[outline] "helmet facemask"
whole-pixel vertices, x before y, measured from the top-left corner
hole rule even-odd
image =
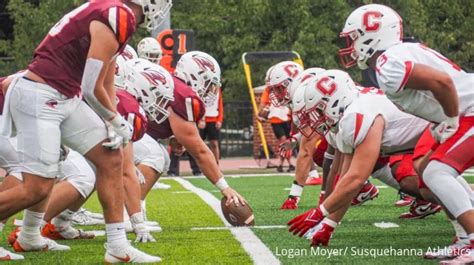
[[[313,133],[316,133],[324,137],[336,124],[335,120],[331,118],[326,115],[326,110],[327,104],[324,98],[322,100],[306,111],[307,115],[309,119],[310,127]]]
[[[291,82],[287,79],[276,85],[270,86],[268,86],[269,90],[270,90],[269,97],[272,105],[276,107],[280,107],[286,105],[290,102],[290,98],[288,88]]]
[[[159,124],[163,123],[164,121],[168,119],[169,113],[167,110],[169,103],[175,99],[164,96],[166,95],[161,95],[158,91],[156,87],[150,89],[153,93],[152,98],[145,94],[147,92],[143,91],[141,92],[145,95],[139,101],[141,102],[147,115],[148,119],[152,120]],[[148,98],[154,99],[154,102],[145,102],[143,101]]]
[[[151,32],[162,24],[166,18],[171,9],[172,5],[172,0],[132,0],[132,2],[142,7],[143,16],[143,20],[140,26],[145,28]]]

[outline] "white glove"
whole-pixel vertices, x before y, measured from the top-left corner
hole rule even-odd
[[[458,129],[459,125],[459,118],[460,117],[457,116],[453,117],[449,117],[444,121],[436,126],[432,126],[430,129],[431,133],[437,142],[441,143],[445,143],[444,142],[455,134]]]
[[[144,243],[151,242],[157,242],[151,234],[147,226],[145,225],[144,220],[144,216],[142,212],[140,212],[132,215],[130,218],[134,232],[136,236],[135,242],[140,242]]]
[[[123,138],[117,134],[112,126],[107,122],[106,121],[107,133],[109,141],[102,144],[104,147],[114,150],[118,149],[122,146],[123,142]]]
[[[130,140],[133,134],[133,129],[132,125],[125,120],[122,116],[117,114],[113,119],[109,121],[116,133],[123,138],[124,145],[128,143]]]
[[[134,231],[136,235],[135,243],[136,242],[146,243],[149,242],[157,242],[151,234],[147,226],[143,223],[142,223],[134,226]]]

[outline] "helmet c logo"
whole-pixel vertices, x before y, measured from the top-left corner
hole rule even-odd
[[[143,72],[142,71],[142,75],[152,84],[156,86],[162,84],[164,84],[163,85],[167,83],[165,76],[161,73],[157,71],[152,70],[148,70]],[[160,83],[160,84],[158,83],[159,81]]]
[[[295,65],[291,64],[284,66],[284,70],[291,78],[295,78],[299,73],[298,69]]]
[[[322,77],[316,84],[316,88],[324,95],[330,96],[336,91],[337,87],[336,83],[330,77],[324,76],[326,77]]]
[[[363,14],[363,26],[365,27],[365,31],[369,32],[370,31],[377,31],[380,27],[381,23],[381,19],[382,15],[380,12],[376,11],[369,11]]]

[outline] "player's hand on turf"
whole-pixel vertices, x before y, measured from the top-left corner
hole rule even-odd
[[[236,206],[245,205],[247,204],[247,202],[243,196],[242,196],[233,189],[230,187],[223,189],[222,192],[222,193],[227,200],[226,203],[227,206],[231,204],[232,203],[234,203]]]
[[[151,242],[157,242],[151,234],[148,228],[147,228],[145,224],[141,223],[134,226],[134,231],[136,235],[135,243],[136,242],[146,243]]]
[[[107,131],[107,137],[109,141],[107,142],[105,142],[101,145],[103,146],[110,149],[114,150],[118,149],[122,146],[123,142],[123,141],[122,137],[117,134],[111,125],[107,122],[106,121]]]
[[[288,222],[289,227],[290,225],[289,232],[293,232],[293,235],[299,234],[297,236],[302,237],[308,230],[317,225],[324,219],[324,215],[321,210],[319,206],[318,208],[313,208],[302,214],[297,216]]]
[[[295,196],[289,195],[287,199],[284,202],[280,208],[280,209],[285,210],[291,210],[298,209],[298,204],[300,200],[300,198],[299,196]]]
[[[444,142],[455,134],[459,127],[459,117],[455,116],[457,117],[448,117],[446,120],[439,124],[435,126],[433,124],[430,129],[431,133],[436,141],[440,143],[444,143]]]

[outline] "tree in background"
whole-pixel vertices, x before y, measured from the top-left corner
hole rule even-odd
[[[338,36],[347,16],[355,7],[375,1],[359,0],[245,0],[245,6],[241,0],[175,0],[172,12],[172,24],[174,28],[191,29],[195,30],[198,49],[208,52],[217,58],[223,70],[223,77],[226,87],[224,94],[225,99],[238,99],[247,100],[246,85],[241,64],[241,56],[243,52],[250,51],[279,50],[294,50],[300,53],[307,67],[316,66],[328,68],[336,68],[340,67],[336,53],[340,46]],[[431,47],[440,51],[468,71],[474,70],[474,35],[471,30],[474,23],[474,1],[456,0],[383,0],[375,2],[385,4],[397,10],[404,19],[405,36],[415,36]],[[65,13],[84,2],[80,0],[42,0],[38,6],[23,0],[9,0],[7,8],[14,23],[14,39],[9,41],[0,41],[0,52],[15,58],[15,64],[7,67],[0,62],[0,75],[4,75],[25,67],[31,59],[35,48],[53,24]],[[139,31],[131,42],[132,46],[145,35],[144,31]],[[352,69],[351,74],[358,80],[360,71]]]

